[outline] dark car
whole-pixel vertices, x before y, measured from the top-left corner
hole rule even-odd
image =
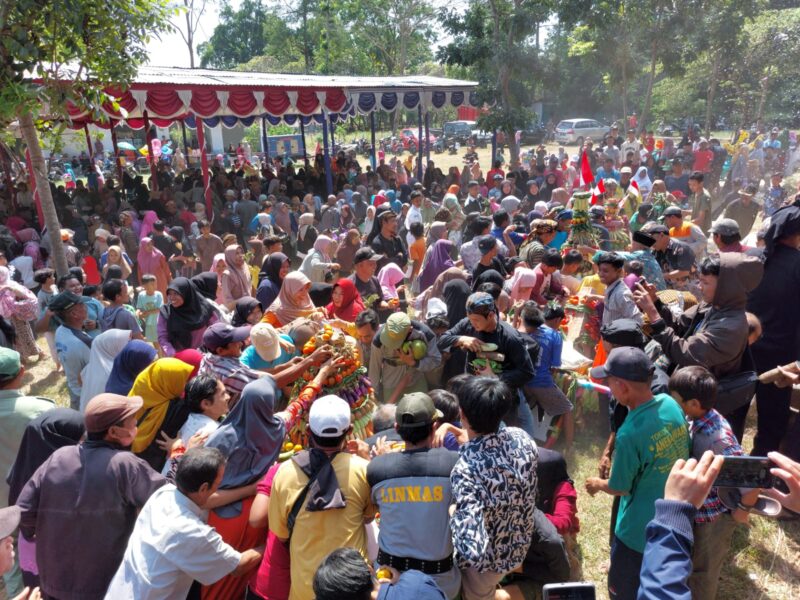
[[[546,128],[540,124],[533,125],[520,131],[520,145],[532,145],[544,142],[547,132]]]

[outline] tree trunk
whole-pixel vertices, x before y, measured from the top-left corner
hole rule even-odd
[[[717,49],[714,54],[711,77],[708,88],[705,118],[705,124],[706,136],[710,138],[711,132],[711,120],[713,104],[717,89],[719,72],[721,60],[721,50]]]
[[[30,153],[31,162],[43,213],[51,244],[51,254],[56,272],[59,277],[66,274],[69,268],[60,233],[61,226],[59,222],[48,179],[44,157],[39,142],[38,136],[31,113],[26,110],[18,115],[20,128]]]
[[[189,0],[184,0],[184,6],[187,8],[185,13],[187,28],[187,34],[185,40],[190,56],[190,67],[195,68],[194,48],[193,39],[192,18],[191,9],[192,7]]]
[[[622,89],[621,91],[623,116],[622,131],[627,133],[628,125],[628,102],[627,91],[628,83],[627,72],[625,62],[623,62],[621,72],[622,70]]]
[[[771,68],[767,67],[767,72],[765,76],[761,81],[761,91],[756,117],[756,124],[763,118],[763,112],[769,86],[769,81],[771,73]]]
[[[309,74],[311,70],[310,48],[308,34],[308,26],[307,22],[308,16],[308,5],[307,0],[303,0],[301,5],[303,34],[303,50],[305,69],[305,73]]]
[[[653,88],[657,62],[657,44],[655,38],[654,38],[651,45],[651,62],[646,94],[645,104],[640,117],[638,132],[640,133],[646,130],[646,124],[651,107],[652,97],[652,92]]]

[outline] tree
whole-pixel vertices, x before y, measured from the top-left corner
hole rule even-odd
[[[265,26],[268,20],[275,18],[275,13],[267,9],[261,0],[243,0],[237,11],[227,0],[222,4],[219,16],[219,22],[209,40],[199,45],[198,49],[201,61],[201,66],[222,69],[234,69],[253,58],[264,54],[269,42],[266,35]],[[281,43],[282,39],[274,42]]]
[[[103,91],[108,85],[125,86],[135,77],[138,65],[147,58],[146,45],[151,37],[170,28],[169,20],[174,13],[165,0],[106,0],[102,3],[89,0],[15,0],[0,4],[0,125],[7,125],[16,117],[29,151],[45,220],[51,242],[56,270],[60,276],[67,272],[67,262],[60,236],[60,227],[47,176],[44,157],[40,146],[36,123],[39,119],[67,120],[67,102],[94,111],[111,98]]]
[[[173,26],[179,33],[187,46],[190,58],[190,67],[195,69],[195,52],[194,37],[199,25],[200,20],[206,9],[207,0],[183,0],[184,9],[183,14],[186,30],[184,33],[184,27],[181,23]]]
[[[542,71],[538,50],[535,45],[536,24],[546,21],[553,7],[547,3],[518,0],[490,0],[484,3],[479,0],[471,0],[466,11],[444,8],[439,13],[444,30],[453,38],[448,44],[439,49],[438,58],[448,65],[466,66],[479,82],[478,95],[492,108],[488,113],[479,117],[479,125],[486,131],[500,130],[504,132],[510,148],[512,166],[518,163],[519,149],[515,136],[516,130],[528,127],[534,118],[534,112],[530,109],[536,84],[541,80]]]

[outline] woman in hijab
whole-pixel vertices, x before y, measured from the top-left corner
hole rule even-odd
[[[144,369],[137,377],[128,395],[141,397],[144,402],[142,407],[136,414],[138,429],[131,450],[155,469],[160,472],[166,462],[166,452],[158,446],[161,431],[174,438],[188,416],[190,410],[181,400],[184,390],[193,370],[192,366],[178,359],[169,357],[159,359]]]
[[[542,201],[549,203],[551,200],[552,192],[559,187],[557,181],[557,176],[553,173],[549,173],[546,177],[544,183],[540,188],[539,195]]]
[[[44,352],[38,348],[30,323],[38,317],[39,309],[37,297],[26,287],[12,279],[10,270],[4,266],[0,266],[0,317],[9,321],[14,328],[15,336],[14,348],[19,352],[21,358],[24,362],[35,356],[44,357]]]
[[[190,379],[195,377],[198,373],[203,357],[203,353],[197,349],[191,348],[177,352],[174,357],[175,358],[191,366],[193,370],[190,376]]]
[[[421,292],[432,286],[438,276],[448,269],[455,266],[450,254],[454,244],[448,240],[440,239],[434,243],[429,252],[423,265],[419,278],[419,288]]]
[[[250,325],[254,325],[261,321],[263,314],[263,308],[260,302],[254,298],[247,296],[237,300],[234,307],[231,321],[231,325],[235,327]]]
[[[352,273],[355,253],[361,246],[360,241],[360,232],[356,229],[350,229],[338,247],[336,254],[336,262],[340,265],[340,269],[339,273],[340,277],[344,277]]]
[[[302,263],[299,270],[305,274],[311,282],[320,283],[326,283],[326,274],[332,271],[339,271],[340,265],[332,261],[331,254],[335,247],[335,242],[329,237],[325,235],[319,235],[314,243],[313,250],[307,254]]]
[[[352,227],[354,219],[352,211],[348,203],[344,203],[340,209],[340,229],[344,230]]]
[[[506,281],[499,272],[493,269],[489,269],[482,272],[472,283],[472,287],[473,291],[477,290],[478,286],[485,283],[493,283],[498,285],[502,290]]]
[[[157,326],[159,344],[165,356],[172,356],[178,351],[188,348],[197,348],[201,346],[203,334],[208,326],[219,320],[219,316],[210,302],[197,290],[189,279],[179,277],[172,281],[168,288],[166,296],[167,302],[159,311]]]
[[[154,247],[152,238],[143,236],[137,257],[137,270],[140,286],[142,283],[142,275],[149,274],[156,276],[156,287],[164,297],[172,277],[166,258],[161,251]]]
[[[447,222],[439,221],[434,221],[429,229],[427,238],[426,239],[426,248],[432,248],[434,244],[438,241],[446,238],[448,226]]]
[[[365,309],[364,304],[352,280],[345,278],[341,278],[337,283],[333,285],[332,294],[332,302],[326,306],[328,319],[336,318],[341,319],[350,323],[354,322],[357,315]]]
[[[460,320],[466,317],[466,303],[471,291],[466,281],[462,279],[453,279],[444,284],[442,296],[447,307],[447,315],[450,328],[454,327]]]
[[[41,250],[40,237],[34,228],[26,228],[16,232],[16,237],[23,245],[23,254],[30,257],[33,261],[33,269],[36,270],[46,267]]]
[[[250,512],[255,496],[255,486],[264,476],[280,454],[287,430],[294,424],[287,423],[288,413],[275,413],[278,390],[272,377],[264,377],[247,384],[243,389],[239,400],[216,431],[209,436],[205,446],[218,449],[227,459],[224,475],[219,486],[220,490],[234,490],[250,486],[253,490],[242,499],[214,509],[209,514],[208,524],[216,530],[226,543],[241,551],[264,544],[266,537],[266,527],[254,528],[249,525]],[[204,600],[219,600],[243,597],[249,577],[227,576],[215,583],[202,589],[201,596]]]
[[[154,229],[153,226],[155,222],[159,220],[156,211],[146,211],[141,222],[139,230],[139,234],[140,240],[142,240],[150,235]]]
[[[536,274],[533,269],[519,267],[515,269],[510,282],[511,288],[510,297],[512,302],[529,300],[531,292],[536,282]]]
[[[458,279],[465,281],[467,280],[467,274],[463,269],[456,267],[448,269],[439,275],[432,286],[419,295],[414,300],[414,307],[422,314],[426,314],[428,301],[432,298],[443,298],[443,289],[446,283],[453,280]]]
[[[317,230],[314,226],[314,212],[307,212],[300,215],[298,220],[297,249],[298,256],[303,257],[313,248],[319,234]]]
[[[155,360],[158,354],[153,346],[141,340],[130,340],[115,357],[105,387],[104,392],[127,396],[130,391],[137,376]]]
[[[313,318],[320,315],[310,297],[309,292],[312,283],[304,274],[298,271],[294,271],[287,274],[283,281],[278,297],[272,304],[262,320],[277,328],[281,327],[301,317]],[[323,310],[321,318],[325,318]]]
[[[82,386],[80,400],[80,411],[84,412],[85,408],[89,401],[97,395],[106,391],[106,386],[116,358],[131,340],[131,330],[109,329],[95,338],[91,347],[89,361],[81,373]]]
[[[249,269],[245,263],[245,256],[243,248],[237,244],[228,246],[225,250],[225,260],[226,268],[221,277],[222,297],[224,305],[232,311],[236,301],[245,296],[250,296],[252,293],[252,287]]]
[[[397,287],[403,282],[405,275],[401,268],[394,263],[388,263],[378,273],[377,278],[381,286],[384,296],[386,300],[395,299],[399,297]]]
[[[363,223],[360,228],[362,235],[369,235],[373,228],[375,221],[376,214],[376,210],[375,206],[368,206],[366,212],[366,217]]]
[[[285,202],[280,201],[276,204],[272,213],[272,216],[275,224],[281,231],[287,235],[291,233],[291,218],[289,205]]]
[[[277,252],[269,255],[263,263],[259,277],[260,282],[256,293],[256,297],[264,309],[267,310],[278,296],[284,279],[288,273],[290,268],[290,263],[288,258],[284,253]]]
[[[26,425],[16,457],[6,480],[9,486],[8,505],[14,505],[24,486],[42,464],[58,449],[67,446],[77,445],[81,440],[85,431],[83,415],[76,410],[58,407],[49,410],[32,420]],[[33,588],[39,585],[35,541],[28,541],[22,536],[18,537],[18,557],[24,583],[27,587]]]
[[[120,246],[116,245],[113,245],[108,248],[106,260],[106,264],[103,267],[102,276],[106,280],[109,267],[112,266],[118,266],[122,272],[122,276],[121,278],[126,280],[130,277],[132,272],[130,267],[124,258]]]
[[[451,193],[446,193],[443,199],[443,207],[449,210],[451,217],[449,224],[450,230],[455,231],[460,230],[466,218],[466,216],[463,211],[456,195]]]
[[[652,188],[652,182],[648,174],[646,166],[640,166],[636,173],[634,180],[637,185],[642,198],[646,198],[651,190]]]

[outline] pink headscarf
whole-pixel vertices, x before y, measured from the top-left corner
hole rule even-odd
[[[391,298],[398,298],[398,294],[396,286],[402,282],[405,276],[401,268],[394,263],[387,263],[379,272],[377,277],[380,284],[385,295]]]
[[[140,275],[149,274],[154,274],[159,267],[162,259],[164,256],[162,252],[153,246],[152,238],[145,237],[141,239],[141,244],[137,256],[137,263]]]
[[[324,235],[319,235],[314,243],[314,249],[318,251],[322,254],[324,260],[328,261],[332,260],[329,251],[330,247],[333,242],[332,238]]]
[[[249,269],[246,263],[240,267],[235,264],[236,255],[241,246],[234,244],[225,248],[224,255],[227,268],[226,270],[237,283],[244,295],[250,295],[252,286]]]
[[[143,217],[140,229],[139,235],[142,242],[144,238],[149,237],[149,235],[153,230],[153,225],[158,219],[157,214],[153,211],[147,211]]]
[[[533,269],[520,267],[520,268],[515,269],[511,279],[511,290],[510,297],[512,301],[525,300],[530,300],[530,290],[526,296],[521,291],[522,288],[531,288],[535,285],[537,277]]]

